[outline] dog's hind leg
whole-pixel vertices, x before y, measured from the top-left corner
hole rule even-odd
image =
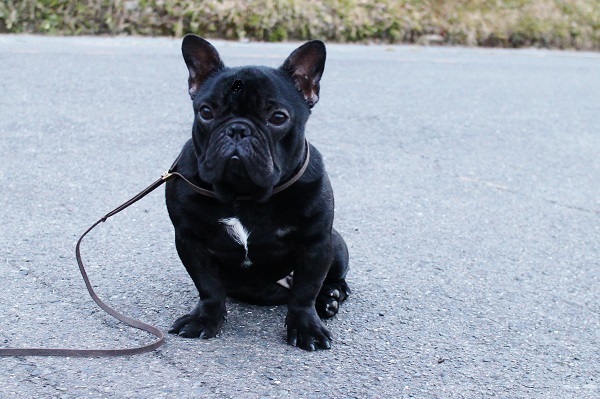
[[[334,250],[334,257],[330,268],[320,291],[317,297],[315,307],[319,316],[324,319],[332,317],[338,313],[340,304],[346,299],[351,292],[345,280],[349,267],[349,256],[347,246],[340,234],[333,228],[332,235]]]

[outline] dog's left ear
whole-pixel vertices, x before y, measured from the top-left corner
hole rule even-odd
[[[318,40],[314,40],[306,43],[298,48],[290,54],[281,67],[285,71],[290,75],[296,86],[304,97],[311,109],[319,100],[320,80],[323,74],[326,57],[326,51],[324,43]]]
[[[197,35],[189,34],[183,38],[182,45],[182,54],[189,71],[189,94],[192,99],[199,88],[210,75],[217,71],[224,69],[225,67],[217,51],[209,42]]]

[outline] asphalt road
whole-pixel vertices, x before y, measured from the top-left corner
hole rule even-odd
[[[308,127],[308,137],[324,154],[336,196],[336,225],[350,246],[352,271],[347,278],[354,292],[337,317],[326,323],[336,338],[332,350],[310,353],[285,345],[285,307],[262,308],[230,301],[228,320],[219,338],[202,341],[169,336],[165,345],[154,353],[116,359],[8,358],[0,359],[0,398],[431,398],[600,398],[600,54],[533,50],[503,50],[393,46],[330,45],[320,98]],[[0,342],[1,346],[121,347],[150,342],[153,336],[124,326],[103,313],[88,297],[74,259],[75,240],[95,220],[149,184],[167,169],[190,134],[192,115],[187,89],[187,72],[179,51],[179,40],[130,38],[55,38],[0,35],[0,304]],[[101,296],[117,309],[167,330],[172,322],[194,306],[197,294],[177,256],[162,193],[156,193],[95,231],[81,247],[94,285]],[[245,44],[215,41],[227,65],[256,64],[279,65],[297,44]]]

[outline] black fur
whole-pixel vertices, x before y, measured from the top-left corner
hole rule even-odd
[[[280,68],[254,67],[226,68],[212,45],[198,36],[187,35],[181,48],[190,73],[189,84],[195,115],[192,137],[184,146],[176,170],[198,185],[214,191],[218,200],[194,192],[183,180],[173,179],[167,183],[166,198],[169,214],[174,226],[178,254],[199,291],[200,301],[193,311],[177,320],[170,331],[185,337],[212,338],[219,332],[226,314],[226,299],[228,295],[251,303],[268,305],[288,303],[288,313],[286,319],[288,343],[307,350],[330,347],[332,337],[319,318],[333,317],[349,292],[345,279],[348,269],[348,251],[343,239],[332,227],[334,212],[333,193],[319,152],[311,145],[309,166],[299,180],[283,191],[273,194],[273,188],[291,178],[301,168],[307,153],[304,130],[312,106],[318,101],[320,80],[325,62],[325,47],[321,41],[308,42],[292,53]],[[230,236],[223,221],[235,217],[250,233],[247,250]],[[276,283],[293,273],[291,290]],[[241,196],[253,198],[241,200]]]

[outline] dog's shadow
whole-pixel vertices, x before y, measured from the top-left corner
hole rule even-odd
[[[285,332],[284,324],[287,311],[287,305],[267,306],[252,305],[228,297],[227,304],[227,319],[224,324],[220,335],[224,337],[235,337],[242,338],[282,336]]]
[[[285,335],[285,318],[287,314],[287,305],[262,306],[249,304],[230,297],[227,297],[227,311],[226,320],[220,332],[215,339],[248,339],[252,340],[257,339],[280,340],[284,343]],[[189,288],[181,289],[177,295],[173,295],[166,301],[163,322],[166,330],[170,329],[171,325],[178,317],[191,311],[197,305],[197,294],[194,287],[191,283]],[[186,297],[185,301],[180,300],[182,296]],[[186,277],[182,276],[182,284]]]

